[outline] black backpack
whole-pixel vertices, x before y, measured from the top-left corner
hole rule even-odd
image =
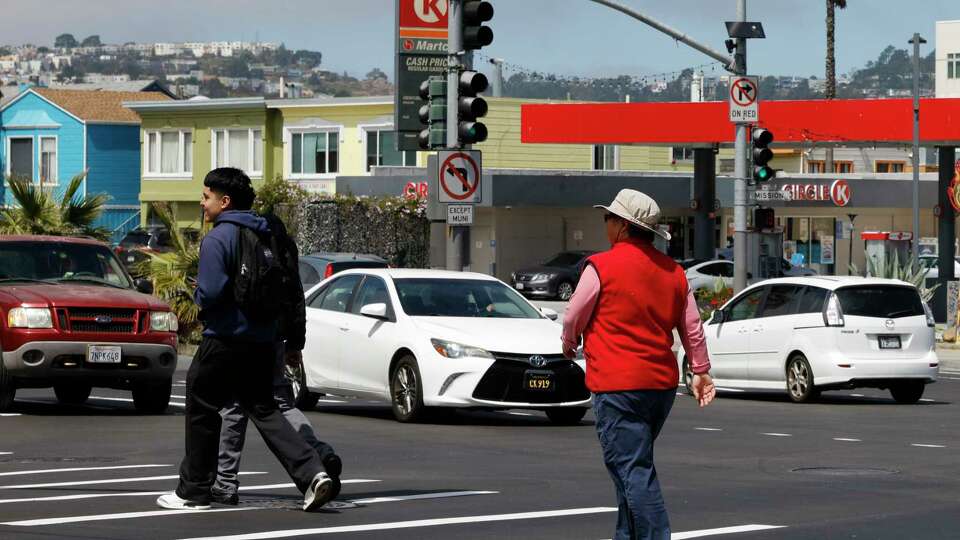
[[[287,307],[292,279],[298,279],[296,260],[291,263],[290,239],[279,219],[272,216],[265,216],[268,222],[270,231],[261,233],[239,225],[238,252],[233,283],[235,300],[238,307],[250,321],[274,321],[279,320]]]

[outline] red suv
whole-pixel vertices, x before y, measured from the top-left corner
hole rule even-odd
[[[86,402],[93,386],[132,390],[134,405],[139,412],[160,413],[166,410],[170,399],[172,379],[177,363],[177,319],[168,305],[152,296],[150,283],[144,280],[133,281],[107,245],[88,239],[39,236],[0,236],[0,351],[0,411],[11,408],[17,388],[53,388],[60,402],[74,404]]]

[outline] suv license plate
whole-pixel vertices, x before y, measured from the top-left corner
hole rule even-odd
[[[518,283],[520,282],[516,283],[516,289],[519,290],[524,290],[524,286],[523,283]]]
[[[553,373],[549,371],[541,371],[527,370],[524,376],[524,389],[537,392],[550,392],[555,390],[556,386],[554,379]]]
[[[900,336],[879,336],[879,349],[901,349],[902,347],[901,340]]]
[[[87,363],[106,364],[119,364],[121,361],[121,346],[109,346],[89,345],[87,349]]]

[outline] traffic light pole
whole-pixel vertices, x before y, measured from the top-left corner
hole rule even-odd
[[[460,69],[460,53],[463,49],[463,0],[448,0],[448,53],[447,94],[447,115],[446,146],[449,150],[458,148],[459,106],[458,92]],[[456,226],[448,226],[446,248],[446,269],[454,271],[462,271],[465,265],[465,250],[468,242],[467,237],[470,227]]]
[[[747,216],[748,203],[747,182],[749,165],[747,160],[748,154],[748,125],[741,123],[736,124],[735,158],[734,245],[734,292],[738,293],[747,286]],[[737,38],[736,48],[735,71],[737,75],[747,75],[747,40],[743,38]],[[737,0],[737,21],[746,22],[746,0]]]

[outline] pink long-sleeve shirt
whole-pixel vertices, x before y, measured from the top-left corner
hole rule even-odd
[[[599,275],[593,265],[587,265],[582,274],[575,292],[570,301],[564,317],[562,340],[565,352],[574,350],[579,346],[581,337],[592,317],[599,297],[601,286]],[[699,311],[692,290],[688,290],[686,307],[677,327],[681,342],[693,372],[697,374],[707,373],[710,369],[710,364],[705,337]]]

